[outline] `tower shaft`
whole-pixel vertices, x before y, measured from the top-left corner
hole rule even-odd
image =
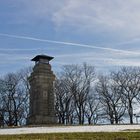
[[[56,123],[56,120],[54,106],[54,98],[53,87],[53,83],[55,79],[55,75],[53,73],[51,69],[51,65],[49,64],[49,60],[47,57],[45,58],[41,56],[40,55],[38,59],[34,59],[38,56],[31,60],[36,61],[36,63],[34,67],[30,77],[29,76],[30,90],[30,104],[29,113],[28,124],[36,125],[45,124],[52,124]]]

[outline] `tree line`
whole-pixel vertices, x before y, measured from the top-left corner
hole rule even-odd
[[[107,75],[97,74],[94,67],[89,65],[85,63],[86,64],[80,65],[70,65],[64,66],[62,70],[59,74],[55,83],[56,108],[57,118],[58,116],[59,123],[66,124],[94,124],[101,122],[101,119],[105,123],[109,123],[113,124],[124,123],[126,119],[124,118],[128,118],[130,124],[133,124],[134,116],[134,110],[136,110],[140,100],[140,67],[122,67],[117,70],[109,72]]]
[[[9,73],[4,76],[0,78],[0,126],[14,126],[25,125],[28,116],[29,108],[29,87],[28,77],[31,71],[31,68],[26,68],[19,71],[20,72],[13,73]]]
[[[117,124],[124,123],[126,116],[129,120],[129,124],[134,124],[134,111],[140,103],[140,67],[122,67],[110,72],[107,74],[98,74],[93,66],[84,63],[81,65],[64,65],[61,70],[57,75],[54,85],[55,103],[55,109],[57,118],[59,124],[71,125],[76,124],[95,124],[104,123]],[[33,68],[26,68],[14,73],[9,73],[4,76],[0,78],[0,126],[12,126],[25,125],[28,117],[29,109],[29,92],[30,86],[28,82],[28,78]]]

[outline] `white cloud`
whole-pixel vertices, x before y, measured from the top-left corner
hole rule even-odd
[[[108,67],[108,70],[110,66],[112,67],[116,66],[120,67],[118,66],[140,66],[139,56],[135,57],[122,55],[118,54],[104,52],[101,51],[99,52],[98,53],[93,51],[93,52],[78,53],[69,54],[68,52],[68,54],[60,55],[56,55],[56,61],[61,62],[65,62],[66,64],[79,63],[86,62],[100,68]],[[72,61],[73,60],[75,61]]]
[[[66,42],[53,40],[43,39],[37,38],[26,36],[15,35],[7,34],[0,33],[0,36],[11,38],[21,39],[28,40],[36,41],[40,42],[44,42],[53,44],[57,44],[72,46],[84,48],[96,49],[101,50],[107,51],[122,55],[129,55],[134,56],[132,55],[136,56],[139,56],[140,54],[140,52],[129,51],[120,49],[116,49],[108,47],[102,47],[93,45],[83,44],[76,43],[70,42]],[[38,49],[27,49],[30,50],[40,50]],[[26,49],[20,49],[23,51],[28,50]],[[7,49],[7,51],[11,51],[11,49]],[[5,49],[0,49],[0,50],[4,50]],[[16,48],[15,50],[17,50]]]
[[[140,35],[140,2],[139,0],[123,0],[125,1],[119,0],[72,0],[19,0],[11,0],[11,4],[17,8],[18,8],[19,12],[17,12],[17,17],[21,19],[19,20],[24,20],[31,21],[31,19],[39,20],[41,19],[45,21],[46,20],[52,20],[58,28],[61,28],[71,26],[78,30],[81,30],[93,32],[100,32],[107,31],[114,32],[117,34],[124,36],[134,37]]]
[[[92,31],[96,30],[96,27],[98,27],[98,30],[102,30],[117,31],[124,32],[124,34],[131,33],[130,36],[133,35],[139,35],[140,33],[140,6],[140,1],[136,0],[124,0],[126,1],[118,0],[97,0],[83,0],[81,3],[81,0],[69,0],[65,6],[54,13],[54,15],[53,19],[56,24],[62,27],[66,24],[73,25],[78,27],[81,25],[82,28],[87,28],[92,29]]]
[[[7,2],[11,5],[11,7],[15,8],[15,12],[8,11],[16,20],[17,23],[18,19],[21,23],[26,22],[36,24],[38,20],[40,23],[44,23],[50,20],[55,24],[51,25],[61,30],[57,30],[60,31],[65,28],[69,39],[70,37],[69,33],[71,28],[68,27],[73,27],[75,33],[77,30],[82,31],[81,34],[87,34],[88,39],[90,32],[95,33],[95,39],[93,35],[93,37],[96,41],[96,33],[99,32],[108,36],[117,35],[118,38],[123,38],[124,42],[118,43],[116,47],[117,49],[113,49],[113,47],[102,45],[103,47],[90,45],[74,43],[76,41],[65,42],[61,41],[49,40],[23,36],[16,36],[6,35],[9,36],[22,39],[29,39],[33,41],[37,41],[50,43],[63,44],[62,46],[66,45],[84,48],[91,48],[96,53],[90,54],[88,53],[82,54],[78,52],[80,54],[71,54],[59,57],[58,59],[61,59],[61,63],[70,62],[73,57],[77,60],[77,56],[82,61],[86,61],[100,65],[106,66],[111,65],[140,66],[139,57],[140,54],[139,51],[134,51],[134,48],[129,51],[122,49],[122,45],[130,44],[133,48],[133,43],[139,42],[140,28],[140,1],[138,0],[78,0],[20,0],[12,0]],[[13,61],[15,60],[23,59],[22,57],[16,56]],[[11,49],[7,50],[3,49],[0,49],[1,51],[5,51],[9,52],[13,51]],[[99,55],[102,53],[96,52],[97,49],[103,52],[103,56]],[[27,49],[27,51],[36,51],[36,49]],[[15,49],[15,51],[20,51],[20,49]],[[131,40],[129,38],[131,37],[135,37]],[[21,50],[26,52],[26,49]],[[105,39],[103,37],[103,43]],[[7,60],[7,64],[8,62],[11,60]],[[106,34],[109,32],[111,34]],[[124,40],[125,36],[127,38]]]
[[[109,64],[109,65],[116,66],[134,66],[135,67],[136,66],[140,66],[140,62],[139,59],[130,59],[132,60],[128,59],[118,59],[109,58],[105,59],[105,62]]]
[[[9,6],[15,10],[10,11],[9,14],[10,15],[12,16],[12,21],[8,21],[11,22],[24,23],[28,23],[29,25],[30,21],[32,23],[36,21],[42,20],[43,21],[50,20],[50,17],[51,19],[53,13],[55,13],[59,8],[60,10],[62,6],[63,8],[64,0],[60,0],[59,2],[56,0],[12,0],[9,2],[7,2]],[[18,13],[17,11],[18,9]]]
[[[73,63],[72,59],[76,60],[73,62],[76,63],[87,62],[89,63],[104,67],[105,65],[108,66],[140,66],[139,58],[140,56],[140,52],[136,51],[128,51],[120,49],[114,49],[107,47],[94,46],[90,45],[73,43],[69,42],[65,42],[52,40],[43,39],[39,38],[35,38],[27,36],[23,36],[7,34],[1,34],[0,32],[0,36],[11,38],[21,39],[28,40],[37,41],[47,43],[52,43],[56,45],[62,45],[62,47],[66,47],[66,45],[70,46],[70,47],[74,46],[75,47],[83,48],[86,50],[83,52],[78,53],[80,52],[78,50],[72,53],[68,52],[64,52],[60,54],[58,51],[58,53],[54,52],[56,57],[56,61],[58,61],[62,63]],[[40,49],[38,48],[23,48],[19,49],[15,48],[15,49],[8,48],[4,49],[5,48],[0,48],[0,51],[4,53],[0,53],[0,57],[2,57],[3,59],[4,54],[6,58],[4,62],[4,63],[8,63],[12,61],[14,62],[18,60],[23,60],[21,61],[30,60],[31,56],[31,52],[33,51],[37,53],[38,53]],[[28,58],[26,54],[21,55],[17,54],[13,56],[13,52],[14,52],[17,51],[21,53],[25,51],[28,51]],[[46,51],[46,48],[43,48],[44,52]],[[85,49],[90,48],[90,50],[87,50]],[[3,61],[0,62],[1,63],[3,63]]]

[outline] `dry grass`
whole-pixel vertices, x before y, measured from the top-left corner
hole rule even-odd
[[[24,135],[26,134],[18,135],[0,135],[0,140],[140,140],[140,133],[138,132],[115,132],[117,133],[112,132],[108,133],[101,132],[97,133],[60,133],[54,134],[56,133],[50,134],[28,134]]]

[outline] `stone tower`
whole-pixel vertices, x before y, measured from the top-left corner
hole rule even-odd
[[[29,113],[29,117],[27,121],[28,124],[31,125],[52,124],[55,124],[56,122],[55,112],[54,107],[54,98],[53,87],[53,83],[55,79],[55,76],[51,70],[51,66],[49,63],[49,61],[53,59],[53,57],[44,55],[38,55],[31,60],[36,62],[32,72],[30,78],[29,76],[30,90],[30,104]]]

